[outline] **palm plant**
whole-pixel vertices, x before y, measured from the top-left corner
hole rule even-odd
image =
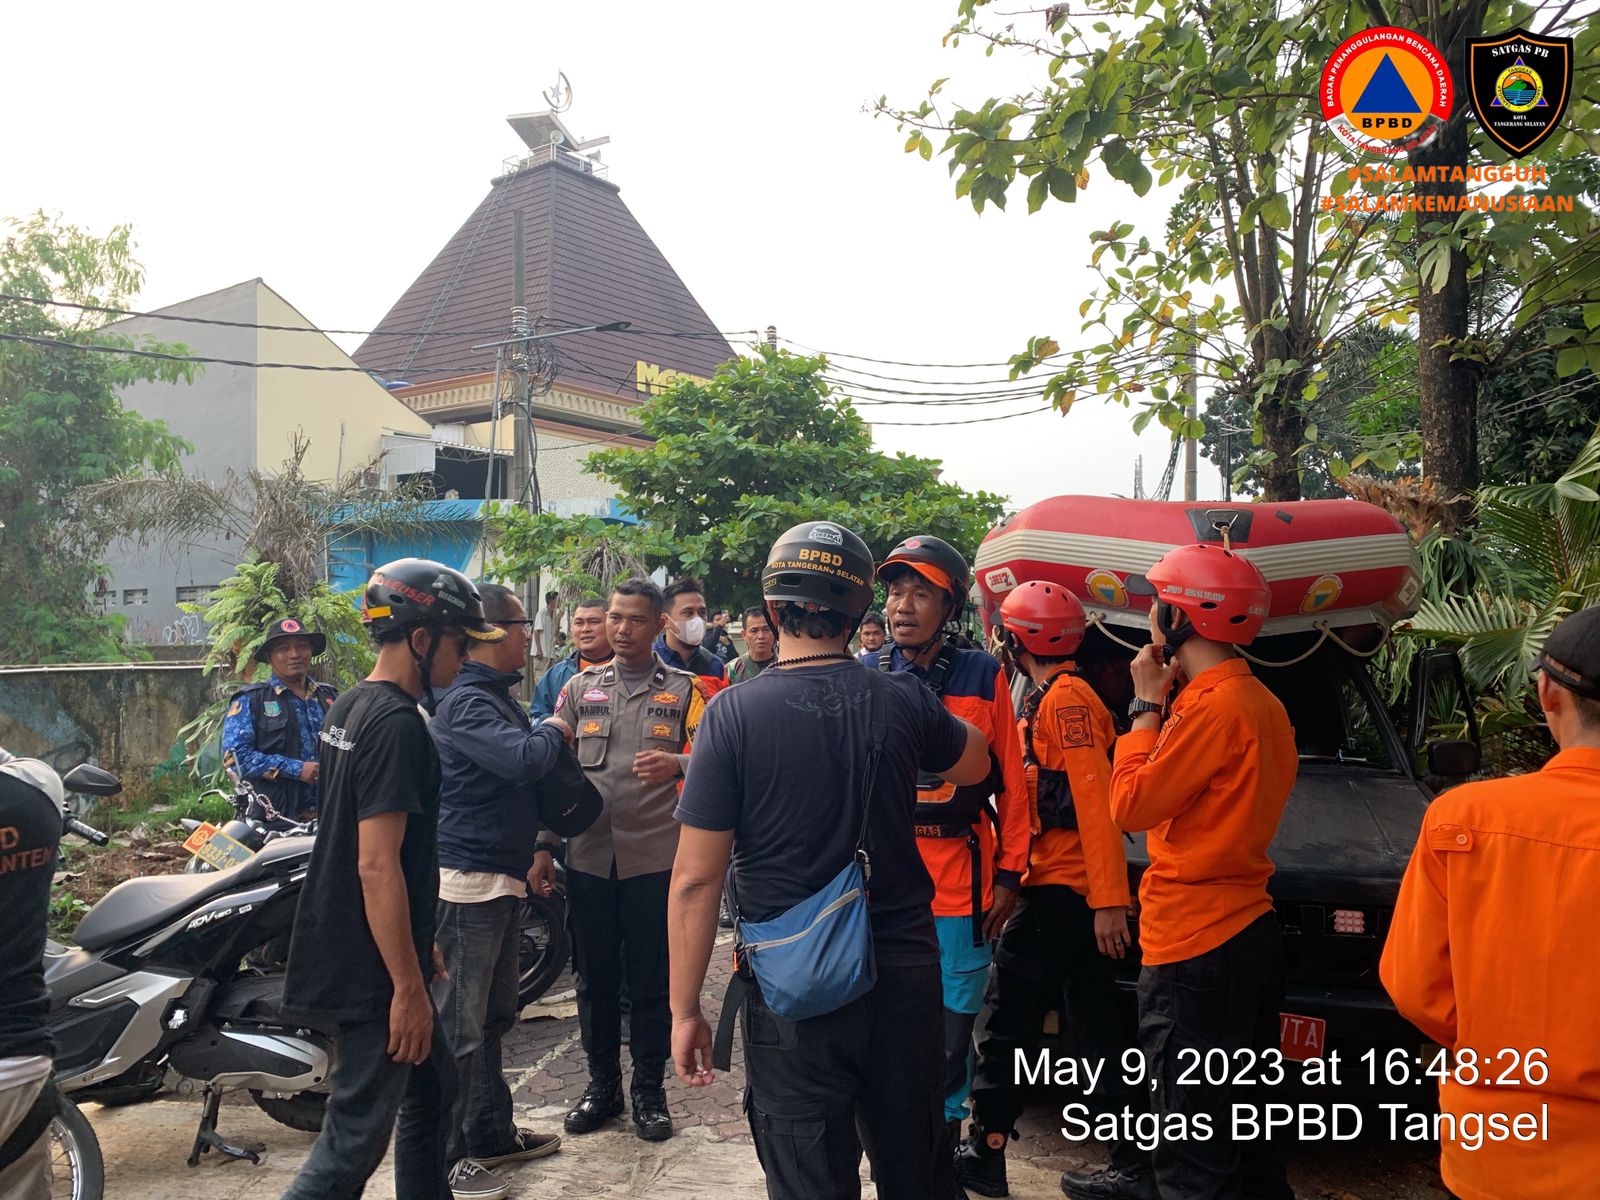
[[[117,533],[142,545],[188,540],[205,535],[236,540],[245,556],[252,552],[279,566],[278,585],[291,600],[326,580],[329,538],[421,541],[460,537],[459,522],[440,520],[425,503],[435,498],[430,484],[418,479],[380,493],[368,481],[379,462],[364,463],[333,482],[308,478],[303,468],[310,441],[298,429],[290,438],[290,453],[275,473],[255,468],[227,473],[220,482],[174,473],[123,475],[83,489],[82,498],[111,521]]]
[[[1398,628],[1404,635],[1457,645],[1467,680],[1480,694],[1480,718],[1486,732],[1510,736],[1508,751],[1515,753],[1519,735],[1542,723],[1530,688],[1532,667],[1550,631],[1569,613],[1600,602],[1600,431],[1598,427],[1567,470],[1551,483],[1485,487],[1476,494],[1475,583],[1461,595],[1431,587],[1416,616]]]
[[[217,686],[213,703],[181,731],[190,766],[197,771],[221,727],[224,697],[238,686],[266,676],[266,668],[252,660],[270,622],[292,616],[329,637],[328,657],[317,673],[337,686],[346,687],[370,671],[371,657],[353,597],[337,591],[327,583],[330,538],[357,542],[395,540],[418,542],[460,537],[460,523],[441,520],[425,502],[434,498],[430,486],[420,481],[379,493],[368,482],[377,463],[366,463],[334,482],[308,478],[303,467],[310,441],[298,430],[290,437],[290,452],[278,471],[229,471],[220,483],[175,473],[124,475],[82,490],[83,502],[104,516],[117,533],[143,545],[207,536],[232,539],[241,546],[241,563],[205,605],[183,605],[187,611],[204,614],[209,630],[205,667]]]

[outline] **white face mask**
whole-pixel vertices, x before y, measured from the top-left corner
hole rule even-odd
[[[707,628],[705,619],[697,615],[678,623],[680,639],[691,646],[700,644],[704,638]]]

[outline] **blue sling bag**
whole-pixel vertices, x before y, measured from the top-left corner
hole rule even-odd
[[[871,700],[870,740],[865,773],[861,823],[851,860],[818,891],[771,920],[760,922],[739,921],[735,951],[737,968],[724,1001],[714,1052],[714,1065],[726,1071],[731,1058],[733,1016],[742,1006],[752,976],[759,984],[765,1006],[782,1019],[797,1021],[833,1012],[869,992],[877,978],[866,891],[871,872],[868,821],[887,725],[885,684],[876,673],[869,673]]]

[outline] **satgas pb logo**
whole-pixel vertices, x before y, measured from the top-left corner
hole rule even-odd
[[[1573,39],[1537,36],[1519,27],[1493,37],[1467,39],[1468,102],[1483,132],[1515,158],[1521,158],[1541,145],[1555,130],[1566,110],[1573,81]]]
[[[1349,37],[1334,51],[1323,72],[1319,94],[1324,117],[1338,138],[1358,153],[1385,156],[1406,154],[1432,142],[1449,118],[1455,98],[1452,76],[1442,54],[1426,37],[1398,27],[1377,27]]]

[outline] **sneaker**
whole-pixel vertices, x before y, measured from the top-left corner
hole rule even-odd
[[[735,922],[733,916],[730,911],[727,901],[725,894],[720,903],[718,924],[721,929],[733,929]]]
[[[505,1180],[473,1159],[462,1159],[454,1165],[448,1176],[448,1185],[455,1200],[502,1200],[510,1194],[510,1186]]]
[[[525,1161],[545,1157],[556,1152],[561,1146],[561,1135],[541,1134],[523,1127],[516,1127],[512,1145],[505,1150],[494,1154],[474,1156],[481,1166],[490,1167],[505,1163]]]

